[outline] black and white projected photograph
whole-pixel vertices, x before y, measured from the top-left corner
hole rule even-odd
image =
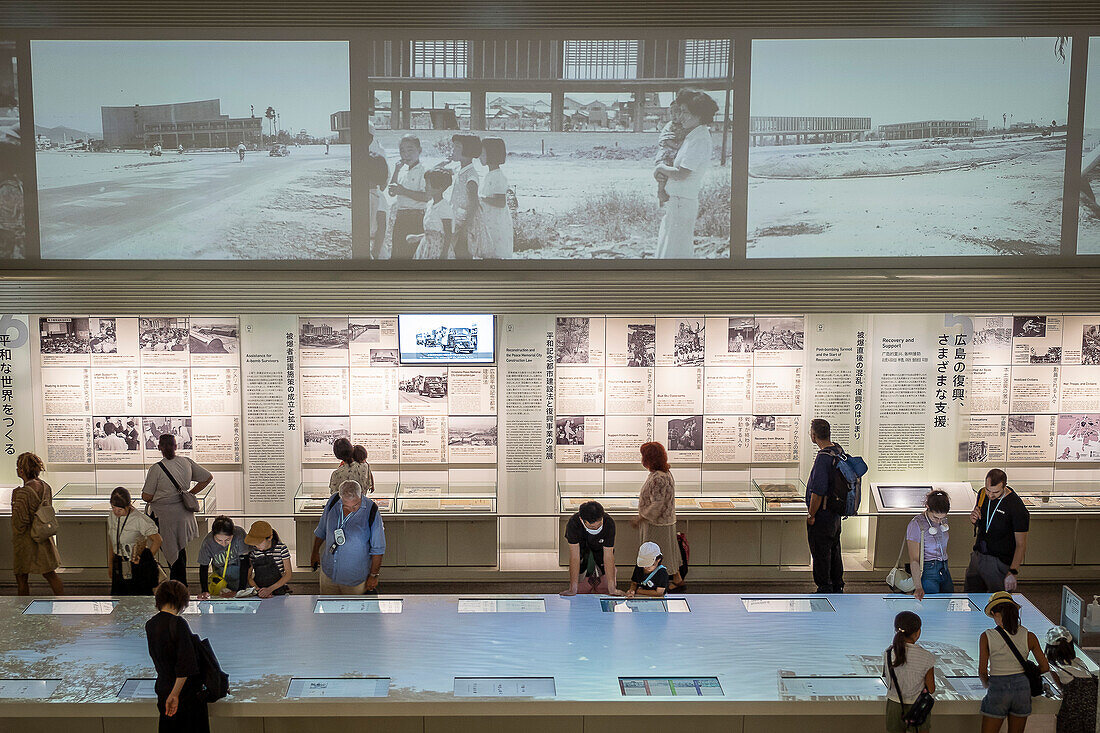
[[[0,41],[0,259],[20,259],[26,256],[24,201],[23,144],[29,145],[33,135],[27,136],[23,134],[20,124],[20,92],[18,82],[19,59],[14,41]]]
[[[749,258],[993,255],[1050,255],[1059,253],[1069,85],[1069,40],[1054,37],[756,40],[752,46],[747,252]]]
[[[370,45],[367,68],[371,109],[372,153],[385,159],[371,165],[372,257],[383,259],[704,259],[729,257],[733,56],[731,39],[563,40],[501,37],[493,40],[375,40]]]
[[[1097,197],[1100,192],[1100,37],[1091,37],[1089,46],[1082,153],[1080,173],[1079,218],[1077,250],[1079,254],[1100,254],[1100,204]]]
[[[91,340],[89,317],[41,317],[39,321],[40,329],[40,351],[44,354],[74,354],[89,353]]]
[[[347,41],[32,41],[31,48],[42,257],[51,259],[146,260],[339,260],[352,256],[351,205],[350,89]]]
[[[191,354],[233,354],[239,351],[239,327],[237,318],[203,318],[191,317],[190,322],[190,336],[189,341]]]
[[[485,364],[494,362],[495,318],[492,314],[402,314],[398,318],[399,357],[402,364],[462,363]]]
[[[423,434],[425,431],[425,417],[421,415],[415,415],[413,416],[403,416],[399,418],[399,434]]]

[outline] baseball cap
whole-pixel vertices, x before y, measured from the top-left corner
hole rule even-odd
[[[1064,640],[1071,642],[1073,641],[1073,637],[1070,631],[1063,626],[1054,626],[1047,631],[1046,636],[1046,645],[1052,645]]]
[[[245,544],[252,546],[257,546],[263,541],[273,536],[273,530],[270,524],[265,521],[257,521],[252,524],[245,538]]]
[[[645,542],[639,548],[636,564],[640,567],[646,567],[653,564],[661,553],[660,547],[655,542]]]
[[[992,613],[995,608],[1004,604],[1010,604],[1020,608],[1019,604],[1014,600],[1011,593],[1004,591],[998,591],[992,595],[985,608],[986,615],[992,617]]]

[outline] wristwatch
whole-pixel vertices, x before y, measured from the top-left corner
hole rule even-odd
[[[1012,575],[1014,576],[1018,576],[1019,572],[1019,570],[1014,568],[1009,568],[1008,572]]]
[[[377,578],[381,574],[377,573],[373,573],[369,574],[369,577]]]

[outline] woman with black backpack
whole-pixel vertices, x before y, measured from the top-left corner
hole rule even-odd
[[[905,733],[911,730],[930,731],[931,694],[935,691],[935,656],[917,644],[921,634],[922,621],[918,615],[909,611],[904,611],[896,615],[894,622],[895,634],[891,645],[884,653],[884,679],[888,688],[886,711],[886,733]]]
[[[157,674],[155,688],[159,713],[159,733],[210,733],[209,720],[198,651],[189,625],[181,615],[189,604],[189,594],[186,586],[175,580],[168,580],[158,586],[155,595],[155,603],[158,613],[145,624],[149,652]]]

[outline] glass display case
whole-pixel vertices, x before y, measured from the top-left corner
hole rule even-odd
[[[676,481],[676,516],[699,514],[758,512],[763,511],[763,501],[761,496],[748,480],[738,481],[703,480],[696,481]],[[558,487],[560,510],[562,514],[574,514],[583,503],[592,500],[600,502],[607,511],[614,513],[631,513],[637,510],[641,481],[558,481]]]
[[[1024,479],[1010,478],[1009,485],[1019,495],[1030,512],[1040,512],[1047,511],[1100,512],[1100,482],[1079,480],[1061,480],[1049,477],[1045,479]],[[975,495],[984,485],[984,481],[976,481],[969,482]]]
[[[299,487],[294,498],[294,514],[320,515],[332,495],[328,483],[316,482],[303,482]],[[378,505],[380,513],[394,513],[396,505],[395,500],[398,488],[398,482],[379,481],[375,480],[375,491],[368,496]]]
[[[106,514],[110,511],[109,502],[110,491],[104,492],[102,487],[92,483],[67,483],[53,494],[53,504],[56,512],[61,515],[85,515]],[[212,482],[194,496],[198,499],[199,509],[198,514],[208,516],[216,513],[216,483]],[[141,498],[142,485],[122,485],[130,492],[134,506],[140,511],[144,511],[145,503]]]
[[[781,479],[763,478],[754,478],[751,483],[761,497],[765,512],[791,513],[806,514],[806,486],[804,481],[797,478],[786,477]]]
[[[438,480],[425,479],[409,480],[402,479],[399,484],[397,495],[397,512],[404,514],[460,512],[464,514],[477,513],[495,513],[497,505],[497,487],[494,481],[461,481],[442,478]]]

